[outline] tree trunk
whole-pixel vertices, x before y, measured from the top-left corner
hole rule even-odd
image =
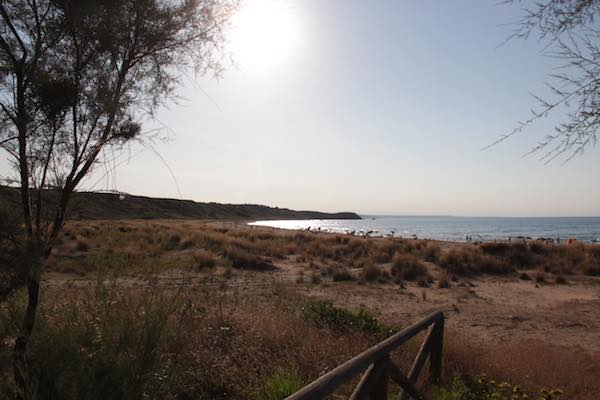
[[[28,266],[30,272],[27,283],[28,302],[26,312],[24,316],[20,334],[16,339],[13,354],[13,360],[14,378],[17,389],[17,399],[29,400],[36,397],[32,383],[31,377],[27,360],[27,347],[34,327],[39,301],[40,279],[40,272],[43,261],[41,258],[36,256]]]

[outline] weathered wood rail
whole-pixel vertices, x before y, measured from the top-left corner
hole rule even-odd
[[[354,400],[364,399],[379,400],[388,400],[389,379],[395,381],[403,390],[400,396],[400,400],[413,399],[428,399],[416,386],[418,377],[429,356],[430,362],[430,382],[438,383],[441,377],[444,326],[444,314],[440,311],[431,314],[414,324],[404,329],[330,371],[292,395],[285,400],[311,400],[322,399],[333,392],[339,387],[365,371],[349,399]],[[425,329],[428,330],[424,340],[419,349],[408,375],[403,374],[390,357],[390,353],[407,341]]]

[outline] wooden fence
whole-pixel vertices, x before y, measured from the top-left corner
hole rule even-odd
[[[430,382],[438,383],[441,376],[444,324],[444,314],[440,311],[431,314],[414,324],[397,333],[335,368],[287,398],[286,400],[311,400],[322,399],[333,392],[343,384],[365,371],[350,398],[352,400],[364,399],[379,400],[387,400],[389,379],[395,381],[403,390],[400,396],[400,400],[413,399],[428,399],[416,386],[418,377],[428,357],[430,358]],[[428,329],[426,336],[415,358],[408,375],[403,374],[390,357],[390,353],[424,329]]]

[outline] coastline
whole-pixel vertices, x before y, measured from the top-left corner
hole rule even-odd
[[[326,232],[366,237],[390,237],[406,239],[424,239],[448,242],[463,242],[480,243],[498,241],[542,241],[546,243],[580,242],[587,243],[600,243],[600,217],[571,217],[527,218],[520,219],[493,217],[401,217],[387,216],[376,218],[364,218],[360,220],[341,220],[321,219],[299,220],[250,220],[247,225],[306,231]]]

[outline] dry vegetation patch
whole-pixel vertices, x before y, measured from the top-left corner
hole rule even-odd
[[[90,285],[84,290],[74,286],[44,293],[46,302],[40,321],[36,357],[40,370],[55,369],[53,393],[76,393],[78,387],[93,386],[122,387],[122,392],[98,392],[105,396],[117,398],[137,393],[158,393],[168,398],[174,392],[181,398],[278,398],[361,351],[389,332],[368,310],[387,307],[387,298],[367,302],[367,307],[309,300],[293,292],[334,293],[348,301],[356,291],[388,291],[401,297],[391,306],[402,309],[412,302],[419,305],[419,315],[442,305],[460,317],[466,301],[481,302],[476,285],[478,275],[491,275],[494,279],[518,282],[522,285],[567,289],[576,286],[583,275],[599,273],[600,247],[589,245],[552,245],[539,242],[517,243],[455,244],[432,241],[385,238],[365,238],[325,233],[284,231],[224,223],[193,221],[81,221],[69,223],[59,240],[47,267],[52,271],[78,274],[77,282],[100,282],[108,276],[119,277],[118,285]],[[18,303],[2,310],[2,365],[10,365],[9,342],[16,328],[10,316],[18,311]],[[457,372],[479,373],[465,367],[469,360],[458,360],[451,344],[448,374]],[[172,274],[189,274],[189,280],[181,290],[173,290]],[[401,358],[400,363],[408,368],[411,360]],[[456,293],[454,304],[441,299],[452,297]],[[272,282],[284,282],[284,290]],[[88,372],[74,377],[77,370]],[[8,369],[2,370],[9,381]],[[259,283],[263,289],[252,288]]]

